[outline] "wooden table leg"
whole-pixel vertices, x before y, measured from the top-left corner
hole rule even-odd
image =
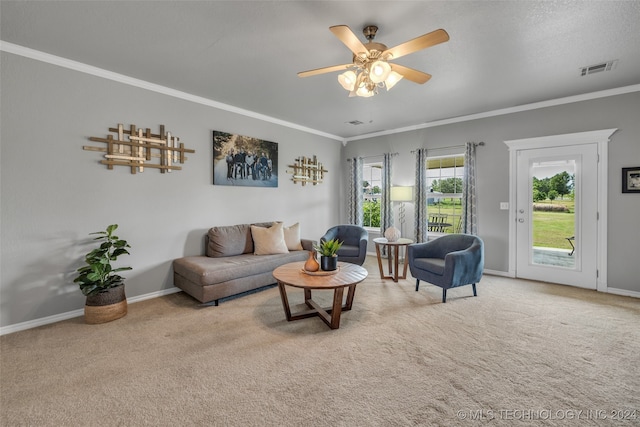
[[[406,279],[407,274],[408,262],[408,248],[409,247],[405,246],[404,253],[404,265],[402,279]]]
[[[351,310],[354,298],[356,287],[355,283],[354,285],[350,285],[349,288],[347,295],[346,303],[344,307],[343,306],[343,311],[346,311]]]
[[[376,252],[380,276],[383,280],[385,277],[383,271],[382,263],[381,259],[380,246],[378,243],[375,243]]]
[[[398,278],[399,258],[399,245],[394,245],[394,267],[393,278],[394,282],[398,282]]]
[[[311,290],[309,289],[304,289],[304,295],[305,303],[308,307],[313,308],[309,301],[312,299]]]
[[[335,289],[334,294],[333,304],[330,317],[331,320],[329,325],[331,329],[338,329],[339,327],[342,308],[343,290],[344,290],[343,286]]]
[[[291,321],[291,312],[284,284],[282,282],[278,282],[278,286],[282,302],[286,317],[288,321]]]

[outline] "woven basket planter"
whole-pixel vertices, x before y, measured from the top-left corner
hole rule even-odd
[[[84,310],[85,318],[85,322],[89,324],[97,324],[109,322],[124,317],[127,313],[127,302],[125,294],[125,287],[123,283],[122,285],[109,289],[96,295],[87,296]]]

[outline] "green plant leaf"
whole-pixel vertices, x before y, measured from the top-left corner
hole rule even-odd
[[[121,271],[131,270],[131,267],[125,267],[113,268],[111,262],[116,260],[121,255],[130,254],[125,248],[130,248],[129,243],[112,234],[118,228],[117,224],[112,224],[107,227],[105,231],[90,233],[90,235],[99,235],[93,240],[101,242],[98,248],[95,248],[85,255],[85,261],[86,265],[77,269],[78,276],[73,281],[79,284],[79,286],[84,295],[94,295],[111,287],[116,286],[123,282],[124,278],[114,273]]]
[[[125,254],[129,254],[129,253],[126,249],[120,248],[116,249],[115,249],[111,256],[111,259],[114,260],[119,256]]]
[[[319,252],[323,256],[335,256],[337,252],[340,248],[344,242],[339,242],[338,239],[332,239],[327,241],[322,242],[318,245],[314,245],[314,249]]]

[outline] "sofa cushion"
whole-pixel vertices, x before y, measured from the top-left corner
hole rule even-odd
[[[360,254],[360,248],[359,246],[349,245],[343,244],[337,253],[339,258],[340,256],[347,257],[358,257]]]
[[[300,230],[299,223],[283,228],[284,235],[284,239],[287,247],[289,251],[303,250],[300,237]]]
[[[250,254],[244,254],[232,257],[220,257],[214,258],[206,256],[190,256],[174,260],[173,264],[174,272],[196,285],[207,286],[270,272],[281,265],[292,262],[305,261],[308,257],[308,251],[295,251],[284,254],[257,256]],[[272,283],[276,283],[275,278]]]
[[[254,255],[267,255],[287,253],[289,252],[284,239],[283,224],[281,223],[276,223],[269,228],[260,227],[251,225],[251,230],[254,246]]]
[[[414,266],[419,269],[427,271],[441,276],[444,274],[445,266],[445,260],[440,258],[414,258]]]
[[[207,256],[214,257],[223,257],[239,255],[253,252],[253,243],[249,224],[238,224],[240,225],[214,227],[209,230],[208,235],[209,242],[207,248]]]

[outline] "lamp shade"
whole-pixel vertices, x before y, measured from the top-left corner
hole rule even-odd
[[[365,86],[362,86],[356,90],[356,95],[362,97],[370,97],[374,95],[376,93]]]
[[[354,71],[349,70],[344,73],[339,75],[338,78],[339,83],[340,83],[345,90],[352,91],[354,88],[356,81],[356,75]]]
[[[369,77],[371,81],[377,84],[385,81],[391,72],[391,66],[385,61],[378,60],[371,65],[370,70]]]
[[[394,85],[404,77],[398,73],[394,71],[391,71],[385,81],[385,84],[387,91],[391,89]]]
[[[391,192],[390,196],[392,201],[402,202],[406,202],[413,201],[413,186],[396,186],[391,188]]]

